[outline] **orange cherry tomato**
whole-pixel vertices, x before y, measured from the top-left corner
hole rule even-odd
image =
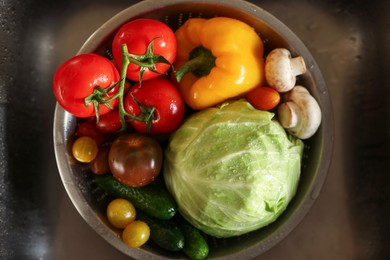
[[[274,108],[279,104],[280,100],[280,94],[274,89],[270,87],[266,87],[261,86],[263,87],[258,87],[250,91],[247,95],[247,99],[251,105],[257,109],[262,110],[271,110]]]

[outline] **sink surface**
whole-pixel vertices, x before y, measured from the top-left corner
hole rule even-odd
[[[260,0],[251,1],[280,19],[304,42],[316,60],[326,81],[332,101],[335,121],[335,143],[333,158],[327,179],[317,200],[309,213],[294,231],[280,243],[257,259],[390,259],[390,168],[390,83],[388,77],[390,73],[390,15],[390,1],[358,1],[330,0],[317,1],[307,0]],[[86,223],[73,206],[61,182],[55,161],[52,137],[52,126],[55,101],[51,88],[52,75],[58,65],[75,54],[86,39],[103,23],[119,11],[138,1],[112,0],[108,2],[100,0],[36,1],[15,1],[5,0],[0,2],[0,228],[0,259],[129,259],[98,236]]]

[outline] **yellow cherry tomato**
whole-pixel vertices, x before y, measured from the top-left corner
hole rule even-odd
[[[133,248],[137,248],[141,246],[147,242],[150,236],[150,229],[148,225],[144,222],[139,220],[134,221],[128,225],[126,227],[123,231],[122,235],[122,239],[124,243]]]
[[[132,203],[127,200],[119,198],[111,201],[107,207],[106,212],[107,217],[109,222],[115,227],[123,229],[124,228],[128,225],[135,220],[136,215],[136,211]]]
[[[88,163],[92,161],[96,156],[98,152],[98,146],[95,140],[91,138],[86,136],[81,136],[83,137],[80,137],[73,143],[72,148],[72,153],[74,157],[76,160],[84,163]]]

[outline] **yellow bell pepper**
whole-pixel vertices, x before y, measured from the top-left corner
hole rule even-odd
[[[228,99],[242,95],[259,85],[265,83],[264,78],[263,44],[261,39],[254,29],[244,22],[235,19],[224,17],[210,18],[212,19],[196,18],[192,18],[188,20],[175,32],[178,46],[177,55],[174,65],[178,69],[175,73],[180,89],[187,104],[192,108],[197,110],[216,105]]]

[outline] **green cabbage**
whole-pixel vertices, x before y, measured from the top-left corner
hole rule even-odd
[[[164,172],[164,178],[168,189],[176,199],[180,213],[193,225],[208,234],[217,237],[230,237],[246,233],[265,226],[274,221],[286,208],[296,191],[299,180],[303,147],[303,142],[287,134],[277,120],[273,119],[275,114],[254,109],[248,102],[241,100],[219,107],[211,108],[200,111],[190,116],[172,136],[165,153]]]

